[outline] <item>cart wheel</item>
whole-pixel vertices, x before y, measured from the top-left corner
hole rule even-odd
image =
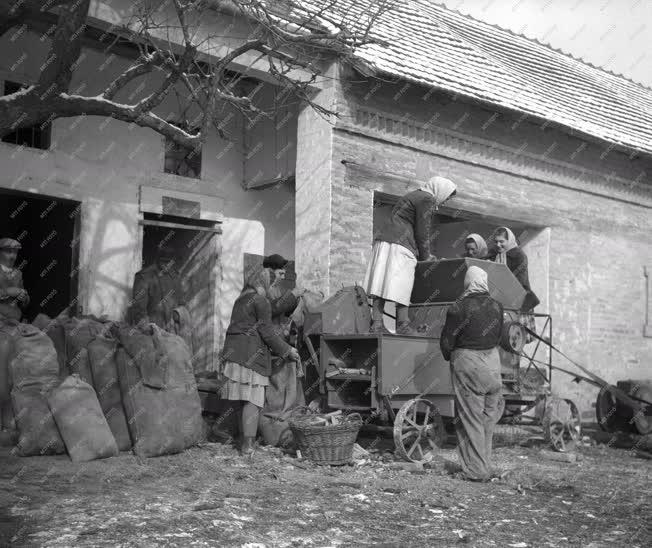
[[[394,423],[394,439],[396,453],[404,459],[416,463],[423,463],[431,460],[438,448],[442,446],[446,436],[443,421],[435,405],[430,401],[423,399],[412,399],[403,404],[396,416]]]
[[[512,321],[504,324],[501,336],[500,344],[504,350],[516,354],[520,354],[524,347],[526,342],[527,334],[522,324],[516,321]]]
[[[578,409],[571,399],[567,399],[551,398],[546,404],[543,420],[543,428],[544,438],[556,452],[568,452],[574,450],[581,437],[581,421]]]
[[[608,387],[602,387],[599,392],[596,401],[596,417],[598,424],[603,431],[611,433],[616,432],[619,428],[619,418],[616,412],[617,410],[617,400]]]

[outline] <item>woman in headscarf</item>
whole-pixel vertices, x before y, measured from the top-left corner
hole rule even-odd
[[[271,351],[285,360],[299,361],[299,355],[297,350],[284,341],[272,324],[271,306],[266,294],[270,284],[268,273],[258,265],[246,274],[245,286],[233,306],[230,324],[226,334],[224,346],[222,353],[223,371],[226,381],[222,389],[222,398],[230,400],[244,401],[241,418],[241,428],[242,438],[241,451],[244,455],[252,453],[258,427],[260,411],[265,403],[265,387],[269,385],[269,377],[271,373]]]
[[[440,340],[440,347],[445,360],[450,361],[455,399],[456,420],[455,425],[463,478],[475,481],[487,481],[491,476],[490,466],[494,426],[501,417],[504,406],[502,400],[501,364],[497,346],[500,339],[503,323],[503,306],[489,295],[487,273],[477,266],[470,266],[467,271],[464,280],[464,291],[456,303],[449,307]]]
[[[532,311],[540,302],[535,293],[531,290],[528,272],[528,260],[527,256],[519,246],[514,234],[508,227],[499,227],[494,232],[492,238],[495,245],[495,250],[490,259],[497,263],[505,264],[524,288],[526,292],[526,296],[522,308],[520,322],[534,332],[536,328],[535,320]],[[528,332],[527,337],[527,343],[531,342],[532,337]]]
[[[397,334],[415,334],[409,325],[408,308],[413,287],[415,270],[417,261],[435,260],[431,253],[431,242],[433,238],[433,213],[446,201],[456,194],[456,185],[450,180],[436,176],[425,183],[417,190],[407,193],[396,203],[389,218],[375,238],[372,251],[372,255],[365,278],[365,290],[373,299],[371,331],[377,333],[389,333],[383,323],[383,313],[386,300],[396,303]]]
[[[469,234],[465,240],[465,250],[464,257],[483,259],[487,256],[488,250],[486,242],[482,236],[473,232],[472,234]]]

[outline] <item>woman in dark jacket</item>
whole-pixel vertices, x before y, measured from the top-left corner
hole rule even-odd
[[[433,177],[419,189],[406,194],[394,206],[391,215],[375,239],[373,246],[371,259],[366,274],[364,287],[368,295],[373,296],[372,321],[371,331],[376,333],[389,332],[384,328],[383,315],[386,300],[396,302],[396,332],[402,334],[414,334],[409,325],[408,308],[413,287],[417,261],[433,260],[430,249],[431,241],[434,234],[432,219],[434,213],[442,204],[456,193],[456,184],[442,177]]]
[[[492,238],[495,244],[496,250],[489,260],[506,265],[526,291],[526,296],[523,304],[519,321],[525,326],[532,331],[536,331],[536,326],[533,314],[533,310],[540,302],[538,298],[531,288],[529,280],[528,267],[528,260],[527,256],[519,246],[515,236],[509,228],[505,227],[499,227],[494,232]],[[528,343],[532,341],[532,336],[528,333],[526,339]]]
[[[444,358],[450,362],[455,398],[456,421],[455,426],[463,478],[475,481],[486,481],[491,477],[490,465],[494,427],[500,418],[504,407],[502,400],[501,362],[497,348],[500,339],[503,323],[503,306],[489,295],[487,273],[479,267],[472,266],[467,269],[464,281],[464,291],[459,300],[449,307],[440,340],[440,347]]]
[[[252,453],[258,426],[260,410],[265,405],[265,387],[269,385],[269,377],[271,373],[271,351],[284,359],[298,361],[299,357],[297,350],[285,342],[274,327],[271,316],[271,306],[267,296],[269,281],[267,273],[261,267],[255,267],[248,275],[242,292],[234,304],[222,354],[223,370],[226,382],[222,389],[222,397],[229,400],[240,400],[245,402],[242,411],[242,454]]]

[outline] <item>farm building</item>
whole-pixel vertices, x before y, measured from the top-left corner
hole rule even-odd
[[[438,234],[433,251],[438,257],[458,257],[468,232],[488,234],[499,225],[511,226],[529,257],[530,282],[541,301],[537,311],[552,314],[554,343],[609,381],[649,376],[652,339],[652,247],[647,236],[652,228],[652,91],[534,41],[462,15],[426,0],[409,0],[385,15],[372,30],[379,42],[358,50],[359,71],[336,63],[328,68],[314,99],[339,113],[329,121],[308,107],[289,106],[253,124],[224,112],[226,139],[215,134],[202,151],[200,164],[180,169],[164,139],[154,132],[110,119],[90,116],[56,120],[0,144],[3,171],[0,180],[2,235],[22,236],[25,284],[32,294],[33,310],[55,315],[72,300],[80,312],[122,318],[127,311],[133,274],[150,259],[152,242],[174,226],[178,245],[190,249],[187,265],[196,311],[206,331],[205,368],[212,370],[231,307],[240,287],[244,261],[251,255],[279,253],[295,260],[297,278],[305,286],[331,293],[341,286],[363,281],[375,229],[400,195],[435,174],[455,181],[459,192],[438,214]],[[101,89],[126,67],[131,51],[124,45],[118,54],[106,55],[103,39],[130,4],[121,0],[110,5],[94,2],[82,58],[77,66],[72,86]],[[46,49],[34,33],[26,32],[13,42],[5,35],[0,73],[6,92],[33,81]],[[278,92],[252,57],[237,60],[230,69],[247,75],[248,92],[262,105],[272,104]],[[589,419],[596,389],[554,378],[554,390],[576,400]],[[206,24],[224,30],[224,47],[234,47],[247,23],[217,12]],[[367,1],[341,2],[349,10],[365,11]],[[172,96],[160,108],[175,113]],[[38,284],[46,274],[58,284]]]

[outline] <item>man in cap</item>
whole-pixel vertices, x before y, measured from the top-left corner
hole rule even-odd
[[[161,246],[158,251],[156,262],[144,268],[135,274],[133,287],[132,320],[133,324],[146,323],[154,323],[163,329],[171,332],[175,332],[173,313],[174,309],[184,304],[184,300],[180,280],[177,269],[178,259],[174,249],[167,246]]]
[[[273,357],[272,364],[272,372],[269,378],[269,383],[265,391],[265,404],[259,420],[260,429],[267,444],[275,445],[281,443],[280,434],[288,424],[282,421],[289,411],[298,406],[305,405],[305,399],[301,379],[303,371],[297,362],[279,357]],[[290,290],[283,287],[282,282],[285,278],[287,266],[289,261],[280,255],[274,254],[264,258],[263,267],[270,272],[271,284],[267,296],[271,304],[272,312],[272,321],[277,331],[285,341],[293,345],[297,343],[292,338],[290,330],[291,324],[290,316],[299,303],[299,298],[305,293],[304,289],[297,287]]]
[[[24,289],[21,270],[14,268],[18,252],[22,247],[19,241],[9,238],[2,238],[0,241],[0,317],[16,320],[20,320],[22,316],[22,309],[26,307],[29,303],[29,295]]]

